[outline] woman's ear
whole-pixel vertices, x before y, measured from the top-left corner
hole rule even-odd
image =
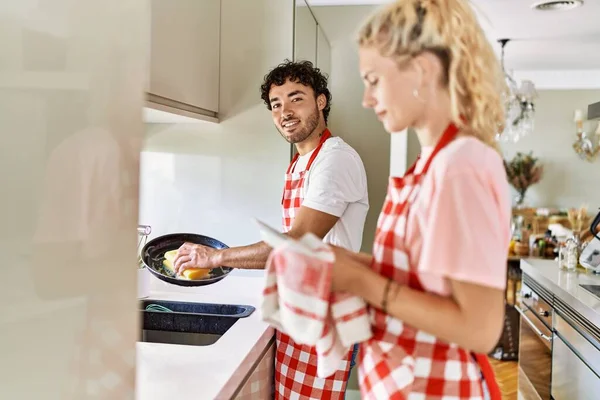
[[[321,94],[316,98],[318,109],[321,111],[326,107],[327,103],[327,99],[325,95],[326,94]]]
[[[440,61],[436,55],[427,51],[420,54],[414,58],[414,65],[417,70],[417,73],[419,77],[419,85],[436,82],[435,83],[440,82],[442,77],[442,65]]]

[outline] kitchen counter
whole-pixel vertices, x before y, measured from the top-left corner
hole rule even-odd
[[[521,262],[521,268],[524,273],[528,275],[545,288],[554,294],[555,297],[567,304],[582,316],[597,327],[600,327],[600,299],[579,285],[581,284],[600,285],[600,275],[597,275],[577,269],[578,270],[570,272],[559,268],[557,262],[553,260],[523,259]]]
[[[149,299],[228,304],[252,305],[257,309],[248,317],[239,319],[215,344],[207,346],[190,346],[137,342],[136,398],[145,400],[230,399],[242,384],[262,353],[270,343],[273,337],[273,330],[261,320],[260,306],[261,294],[264,284],[264,271],[254,271],[234,270],[225,279],[212,285],[190,288],[171,285],[161,281],[152,276]]]

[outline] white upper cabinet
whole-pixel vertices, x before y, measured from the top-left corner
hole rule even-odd
[[[321,25],[318,25],[318,29],[317,36],[318,37],[317,44],[317,59],[316,63],[318,68],[328,76],[331,74],[331,49],[330,44],[328,40],[325,35]]]
[[[219,108],[220,0],[151,0],[151,36],[150,79],[147,99],[149,108],[182,116],[213,121],[217,121]]]
[[[296,61],[307,60],[315,64],[317,60],[317,23],[312,13],[305,0],[296,0],[295,18],[294,37],[294,58]]]

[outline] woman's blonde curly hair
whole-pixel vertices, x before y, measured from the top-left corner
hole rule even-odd
[[[504,129],[505,117],[502,97],[507,89],[500,64],[477,19],[469,3],[464,0],[398,0],[379,9],[367,19],[359,31],[358,42],[361,47],[374,47],[384,56],[394,58],[401,66],[415,56],[428,51],[438,56],[445,70],[442,84],[448,88],[451,101],[453,122],[466,133],[473,135],[485,143],[497,149],[496,135]]]

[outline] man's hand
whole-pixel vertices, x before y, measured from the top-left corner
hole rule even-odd
[[[220,250],[209,247],[190,243],[184,243],[178,250],[178,252],[174,259],[174,267],[176,275],[180,275],[184,270],[192,268],[199,268],[212,269],[220,266],[219,260]]]

